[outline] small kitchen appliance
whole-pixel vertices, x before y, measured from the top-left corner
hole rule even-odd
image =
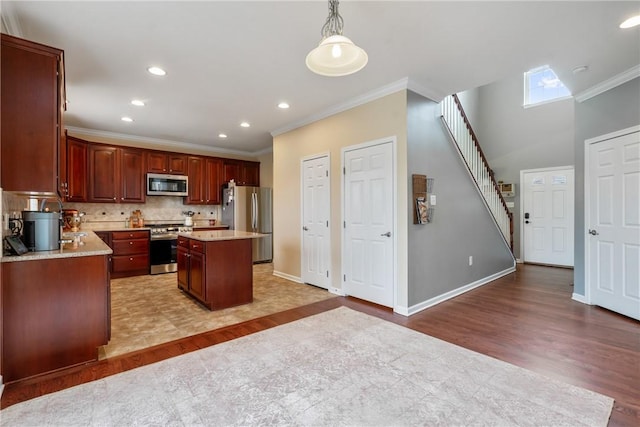
[[[193,217],[195,214],[195,212],[193,211],[185,211],[181,213],[184,215],[184,226],[187,227],[192,227],[193,225]]]
[[[61,218],[59,212],[29,211],[22,211],[23,231],[23,237],[25,245],[29,251],[43,251],[56,250],[60,248]]]

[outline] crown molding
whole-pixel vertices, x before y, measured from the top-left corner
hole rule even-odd
[[[581,103],[627,82],[636,78],[640,77],[640,64],[625,71],[602,82],[593,86],[590,88],[574,96],[575,100]]]
[[[24,38],[23,31],[21,25],[14,8],[9,2],[0,2],[2,24],[8,35]]]
[[[183,142],[147,137],[117,133],[113,132],[96,130],[70,126],[65,127],[71,133],[75,133],[83,135],[106,138],[126,142],[136,142],[143,145],[147,145],[151,148],[167,148],[176,151],[187,148],[202,152],[207,152],[213,154],[229,154],[255,157],[255,156],[267,153],[273,148],[271,147],[258,151],[250,152],[214,147],[210,147],[193,143]]]

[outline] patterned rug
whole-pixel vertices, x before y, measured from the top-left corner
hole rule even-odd
[[[337,309],[197,351],[14,405],[0,412],[0,424],[10,426],[53,425],[197,425],[231,426],[235,425],[380,426],[445,425],[458,426],[486,425],[507,426],[606,426],[614,399],[587,390],[563,383],[362,313],[342,307]]]

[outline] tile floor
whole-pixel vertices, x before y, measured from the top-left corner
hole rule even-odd
[[[293,282],[273,276],[273,264],[255,264],[254,269],[254,299],[253,303],[216,311],[210,311],[182,292],[177,287],[176,273],[132,277],[111,280],[111,321],[112,335],[109,344],[100,348],[100,360],[222,327],[334,297],[328,291],[308,285]]]

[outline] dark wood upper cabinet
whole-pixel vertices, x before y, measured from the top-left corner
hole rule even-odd
[[[221,203],[222,181],[221,177],[223,168],[223,163],[222,159],[216,158],[206,158],[206,205],[216,205]]]
[[[255,162],[229,159],[225,159],[223,166],[223,175],[224,179],[223,184],[228,182],[233,179],[237,185],[244,186],[259,186],[259,162]]]
[[[116,203],[118,199],[118,184],[119,180],[118,159],[118,148],[95,144],[88,144],[88,180],[89,184],[88,199],[89,202],[107,202]]]
[[[203,157],[195,156],[189,156],[188,159],[188,196],[184,198],[184,204],[205,204],[205,161]]]
[[[60,168],[59,161],[67,154],[58,152],[63,142],[62,127],[62,112],[64,108],[63,55],[62,50],[2,34],[1,39],[1,117],[0,131],[1,147],[0,151],[1,165],[0,185],[7,191],[55,193],[66,184],[66,176],[58,176],[67,169]]]
[[[140,149],[112,147],[100,144],[88,144],[88,202],[107,202],[114,203],[119,202],[144,203],[146,199],[144,169],[145,171],[144,153]]]
[[[87,142],[71,137],[66,137],[67,147],[67,154],[66,158],[67,170],[67,178],[68,186],[66,189],[66,200],[72,202],[87,202]]]
[[[144,152],[139,149],[124,148],[119,149],[120,159],[120,202],[144,203],[146,199],[146,195],[144,167]]]
[[[164,173],[178,175],[187,175],[187,160],[188,156],[180,154],[155,151],[146,151],[147,172],[154,173]]]

